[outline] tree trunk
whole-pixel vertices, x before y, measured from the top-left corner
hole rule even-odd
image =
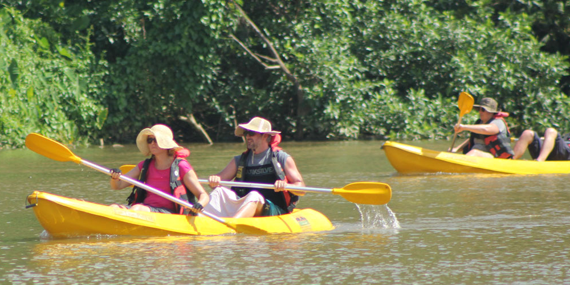
[[[196,130],[200,132],[203,138],[211,145],[213,145],[213,143],[211,139],[205,130],[196,120],[193,114],[189,114],[188,117],[180,116],[179,119],[186,122],[190,123]]]
[[[246,46],[233,35],[229,36],[241,45],[240,46],[267,69],[275,69],[279,68],[286,76],[287,79],[295,85],[297,99],[296,118],[296,123],[295,140],[302,140],[304,137],[303,122],[303,118],[306,112],[306,109],[304,105],[305,93],[297,77],[288,69],[275,48],[272,43],[246,14],[240,6],[233,0],[231,0],[237,10],[263,41],[267,44],[268,48],[273,56],[273,58],[265,56],[260,56],[264,59],[272,62],[276,62],[279,66],[270,66],[264,63],[261,58],[248,49]]]

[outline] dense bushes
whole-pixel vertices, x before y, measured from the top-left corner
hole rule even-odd
[[[95,62],[87,41],[80,45],[62,45],[59,36],[44,22],[24,18],[20,12],[11,8],[2,8],[0,14],[0,146],[19,146],[23,144],[25,136],[31,132],[39,132],[64,142],[86,141],[97,137],[106,117],[106,111],[102,105],[101,89],[103,85],[102,79],[106,72],[104,62]]]
[[[467,2],[445,1],[255,1],[239,2],[249,19],[258,26],[278,53],[290,74],[278,67],[269,46],[239,14],[233,1],[118,0],[65,3],[8,0],[11,6],[26,12],[25,16],[8,7],[2,10],[12,21],[2,21],[3,33],[10,40],[0,52],[6,54],[0,62],[2,107],[1,145],[21,145],[24,135],[32,131],[40,131],[64,141],[103,138],[110,141],[131,142],[140,128],[159,122],[170,123],[186,141],[197,137],[189,124],[179,121],[180,116],[194,115],[215,140],[231,140],[234,121],[242,122],[257,114],[270,118],[288,139],[298,135],[310,139],[336,139],[389,136],[393,138],[442,138],[452,134],[452,125],[457,119],[456,95],[467,90],[479,99],[483,96],[494,97],[511,116],[510,122],[516,134],[526,128],[541,130],[549,126],[570,130],[570,123],[564,118],[570,111],[570,103],[563,90],[569,65],[566,58],[557,53],[552,38],[536,39],[548,35],[563,39],[565,22],[561,20],[553,24],[545,15],[566,19],[550,4],[541,9],[524,3],[512,6],[482,1]],[[25,68],[47,69],[53,76],[48,80],[37,79],[39,72]],[[13,62],[17,62],[19,78],[15,87],[9,79],[15,76]],[[106,107],[110,113],[101,131],[96,127],[103,122]],[[27,48],[19,55],[15,51],[19,45]],[[296,89],[291,74],[303,88]],[[26,113],[25,119],[17,117],[16,113]],[[567,46],[558,49],[567,54]],[[549,32],[547,22],[555,30]],[[11,25],[25,28],[5,28]],[[19,16],[21,24],[14,24]]]

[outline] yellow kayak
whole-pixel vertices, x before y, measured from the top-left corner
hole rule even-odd
[[[467,156],[462,154],[431,150],[395,142],[387,141],[382,146],[388,159],[393,167],[400,173],[431,173],[435,172],[448,173],[480,173],[523,174],[563,174],[570,173],[570,161],[550,161],[540,162],[529,160],[517,160],[493,158],[486,158]]]
[[[145,212],[114,208],[104,205],[38,191],[35,191],[26,198],[43,228],[54,237],[58,238],[93,235],[161,236],[186,235],[212,235],[235,234],[236,232],[231,228],[208,217],[202,216],[191,216]],[[301,209],[289,214],[278,216],[235,219],[229,218],[224,219],[231,223],[259,228],[269,233],[293,233],[327,231],[334,229],[334,227],[326,216],[312,209]]]

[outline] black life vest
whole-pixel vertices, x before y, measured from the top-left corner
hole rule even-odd
[[[487,151],[491,153],[496,158],[512,159],[514,153],[511,147],[510,143],[510,131],[506,122],[502,117],[494,117],[487,122],[483,123],[481,119],[478,119],[474,124],[487,124],[491,123],[494,119],[501,119],[505,124],[507,130],[506,134],[501,132],[497,134],[493,135],[487,135],[479,134],[472,132],[470,138],[468,145],[463,149],[463,153],[465,154],[470,151],[474,144],[474,138],[482,139],[484,141]]]
[[[237,172],[234,181],[243,181],[261,183],[273,184],[278,180],[287,180],[286,176],[277,158],[277,154],[278,150],[274,151],[270,148],[272,158],[270,163],[258,166],[246,166],[246,161],[251,151],[249,149],[242,154],[237,165]],[[252,191],[258,191],[265,199],[270,201],[284,210],[288,212],[292,212],[298,201],[299,197],[288,191],[276,192],[272,189],[260,189],[244,187],[232,187],[232,189],[240,198]]]
[[[570,148],[570,133],[566,133],[568,134],[564,134],[562,137],[567,146]]]
[[[171,194],[175,197],[184,201],[187,201],[191,203],[196,203],[196,199],[193,193],[187,189],[183,182],[183,177],[180,176],[180,172],[179,163],[184,159],[175,158],[170,168],[170,184]],[[140,203],[143,203],[146,197],[147,191],[134,185],[131,195],[127,199],[128,205],[132,205]],[[142,167],[139,178],[139,181],[146,182],[148,175],[148,169],[153,157],[145,160]],[[194,213],[174,202],[175,209],[175,213],[196,215]]]

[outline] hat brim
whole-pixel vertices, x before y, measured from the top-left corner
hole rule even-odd
[[[265,132],[261,132],[257,130],[250,128],[247,127],[247,124],[240,124],[235,130],[235,132],[234,132],[236,136],[241,137],[243,136],[244,130],[247,130],[257,132],[263,134],[268,134],[272,136],[282,133],[279,131],[273,131]]]
[[[151,128],[146,128],[140,131],[136,139],[137,146],[143,155],[147,156],[151,154],[148,146],[147,139],[148,135],[154,135],[156,139],[156,142],[159,148],[164,149],[169,149],[180,148],[180,146],[173,140],[165,136],[158,132],[154,132]]]
[[[493,111],[489,110],[486,106],[484,106],[474,104],[473,107],[474,108],[477,110],[480,110],[478,109],[482,108],[486,111],[490,113],[498,113],[498,111]]]

